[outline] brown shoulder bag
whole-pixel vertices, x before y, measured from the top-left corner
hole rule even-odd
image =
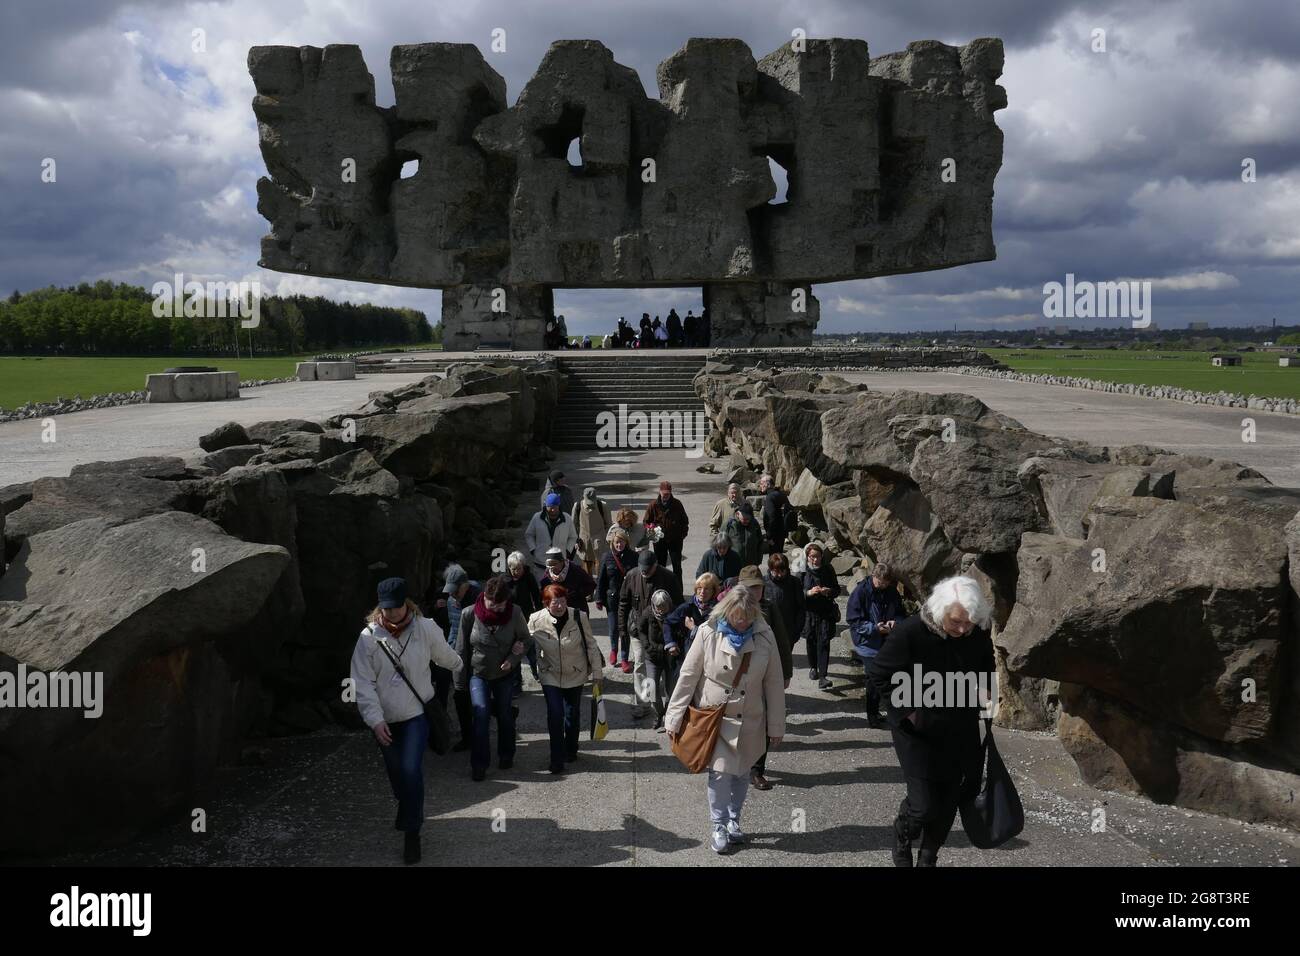
[[[707,769],[710,763],[720,730],[720,726],[731,694],[726,702],[714,708],[702,709],[688,704],[680,732],[672,742],[672,751],[690,773],[699,773]],[[742,662],[730,687],[733,692],[748,670],[752,651],[743,655]]]

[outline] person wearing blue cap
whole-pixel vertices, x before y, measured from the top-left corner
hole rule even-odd
[[[563,510],[561,496],[553,491],[545,497],[543,509],[533,516],[525,532],[525,543],[536,577],[540,578],[546,569],[546,552],[554,547],[560,549],[566,559],[573,556],[577,543],[576,527],[567,513]]]
[[[408,597],[406,580],[394,577],[379,582],[377,603],[359,637],[351,659],[351,676],[361,717],[376,738],[398,807],[395,828],[405,833],[404,859],[407,864],[419,862],[421,855],[420,831],[424,820],[424,783],[422,761],[430,730],[424,706],[434,697],[430,664],[458,673],[464,665],[460,656],[449,647],[438,625],[420,614],[418,605]]]

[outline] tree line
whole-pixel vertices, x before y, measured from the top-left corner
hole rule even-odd
[[[292,354],[385,345],[433,343],[435,334],[422,311],[334,301],[318,296],[262,297],[258,328],[241,329],[239,316],[216,318],[154,315],[154,295],[142,287],[102,280],[61,288],[52,286],[24,293],[15,292],[0,304],[0,352],[27,354],[116,354],[247,353],[251,347],[253,354]],[[216,309],[205,309],[207,315],[216,315]]]

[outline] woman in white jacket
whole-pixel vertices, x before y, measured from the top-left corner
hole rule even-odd
[[[582,690],[589,678],[598,691],[602,682],[604,662],[586,614],[568,606],[567,591],[563,585],[551,583],[542,588],[543,608],[530,616],[527,626],[538,650],[538,669],[546,704],[550,749],[550,773],[564,773],[565,763],[578,760]]]
[[[767,749],[775,749],[783,738],[785,715],[784,680],[776,637],[761,615],[758,590],[733,586],[717,604],[706,623],[699,625],[684,660],[663,721],[672,740],[681,732],[688,705],[707,710],[720,705],[726,706],[708,774],[708,795],[712,828],[711,845],[715,852],[726,853],[731,845],[745,841],[739,818],[749,786],[750,768]]]
[[[430,733],[424,703],[434,698],[430,662],[456,673],[463,665],[460,655],[449,647],[438,625],[421,615],[417,604],[408,598],[405,579],[389,577],[378,585],[378,602],[358,640],[351,661],[351,675],[361,716],[378,742],[398,808],[395,828],[405,833],[404,862],[417,863],[421,858],[420,833],[424,818],[424,785],[422,761]]]

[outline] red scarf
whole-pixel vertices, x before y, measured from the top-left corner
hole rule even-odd
[[[475,601],[474,610],[475,617],[485,625],[491,627],[501,626],[511,620],[513,609],[512,602],[507,598],[504,609],[499,612],[493,612],[487,608],[485,595],[481,593]]]
[[[410,625],[413,619],[413,615],[408,611],[406,617],[400,622],[395,623],[388,620],[384,615],[380,614],[379,622],[389,635],[395,638],[405,629]]]
[[[617,566],[620,574],[627,574],[619,557],[619,552],[615,549],[611,547],[610,551],[611,555]]]

